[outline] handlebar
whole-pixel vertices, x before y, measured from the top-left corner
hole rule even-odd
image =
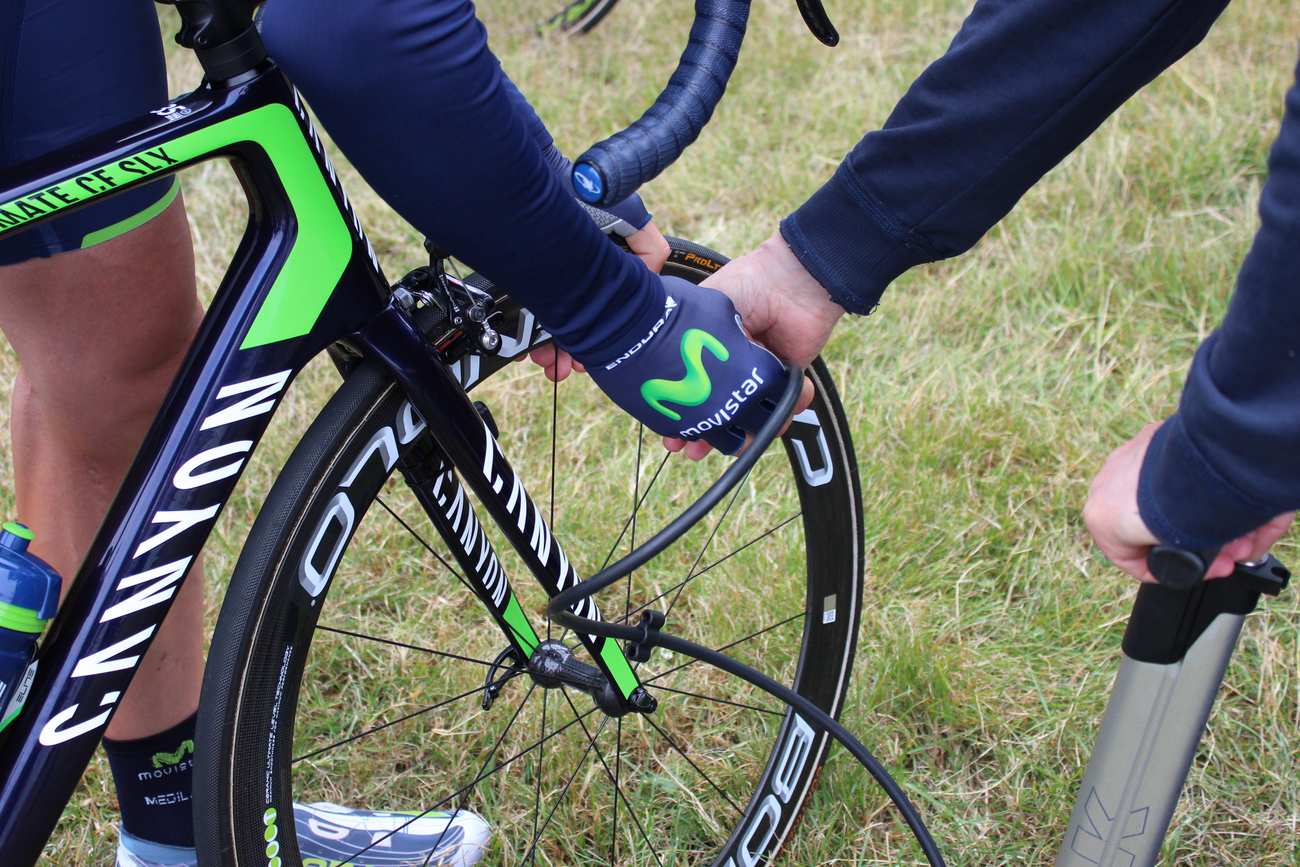
[[[674,162],[700,134],[724,93],[739,56],[748,21],[751,0],[696,0],[695,15],[688,43],[669,82],[648,111],[626,129],[592,146],[574,163],[573,186],[580,199],[591,205],[605,206],[623,200]],[[838,45],[839,37],[820,0],[796,0],[800,13],[812,33],[826,46]]]
[[[626,129],[592,146],[577,160],[573,172],[573,185],[580,199],[595,205],[607,205],[626,198],[676,160],[701,132],[723,94],[736,63],[747,26],[751,0],[696,0],[695,18],[686,47],[670,80],[651,108]]]

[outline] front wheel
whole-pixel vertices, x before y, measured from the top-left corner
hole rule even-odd
[[[354,370],[296,447],[254,525],[224,603],[206,671],[202,704],[196,815],[204,864],[277,866],[301,861],[294,803],[323,802],[396,812],[395,824],[473,810],[493,829],[483,864],[754,865],[772,860],[799,819],[830,745],[826,736],[770,696],[717,670],[657,650],[637,671],[659,706],[652,714],[607,715],[586,692],[501,666],[502,633],[466,583],[406,480],[430,450],[404,394],[378,365],[363,364]],[[847,690],[858,625],[863,563],[862,517],[856,467],[842,408],[824,363],[811,367],[817,398],[723,504],[672,548],[599,598],[606,619],[635,621],[644,608],[667,612],[666,630],[753,664],[835,716]],[[664,455],[655,437],[611,407],[585,376],[554,386],[529,364],[507,364],[544,338],[529,315],[503,301],[502,347],[497,355],[464,357],[454,369],[500,427],[500,442],[581,574],[590,574],[665,524],[701,494],[721,469],[721,455],[696,464]],[[545,595],[499,543],[501,562],[540,635],[585,654],[580,642],[544,621]],[[705,248],[674,240],[667,272],[699,281],[725,260]],[[361,846],[349,841],[309,864],[422,862],[375,861],[396,838],[379,831]],[[497,686],[493,701],[483,701],[488,682]]]

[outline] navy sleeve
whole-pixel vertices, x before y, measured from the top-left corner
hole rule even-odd
[[[665,305],[662,284],[641,262],[617,249],[595,226],[545,163],[536,135],[541,123],[506,82],[470,0],[269,0],[262,17],[262,35],[272,57],[289,73],[337,144],[376,192],[411,224],[519,298],[567,349],[590,364],[603,363],[652,326]]]
[[[781,232],[802,264],[850,312],[867,313],[874,307],[890,282],[910,267],[963,253],[1014,206],[1023,193],[1098,127],[1123,102],[1199,42],[1227,3],[1223,0],[979,0],[946,53],[916,80],[880,130],[869,134],[848,155],[830,181],[781,224]]]
[[[1257,527],[1281,513],[1300,508],[1300,68],[1296,83],[1288,93],[1281,133],[1271,152],[1268,177],[1259,202],[1261,225],[1243,265],[1229,310],[1219,328],[1202,344],[1195,357],[1177,412],[1158,430],[1149,447],[1139,482],[1139,510],[1147,526],[1164,541],[1196,549],[1212,549]]]

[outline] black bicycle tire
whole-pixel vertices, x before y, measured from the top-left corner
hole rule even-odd
[[[281,577],[293,541],[330,473],[325,465],[340,463],[348,453],[348,441],[356,442],[395,390],[377,367],[364,364],[357,368],[303,437],[267,499],[232,578],[205,673],[199,742],[205,746],[197,760],[196,821],[203,864],[267,864],[262,824],[251,820],[265,813],[265,802],[257,802],[246,783],[253,768],[266,764],[266,740],[242,736],[251,719],[267,715],[248,706],[265,704],[267,671],[254,665],[255,648],[265,650],[263,625],[278,596],[293,591]],[[819,363],[812,370],[833,436],[827,439],[844,452],[837,463],[836,485],[845,484],[851,504],[852,540],[849,571],[855,576],[850,603],[841,616],[848,625],[840,679],[828,712],[839,714],[852,668],[861,598],[862,530],[859,484],[843,411],[826,368]],[[671,238],[671,255],[665,271],[699,279],[721,266],[726,260],[708,248]],[[794,808],[781,817],[780,838],[767,854],[778,852],[801,817],[830,742],[825,733],[818,733],[809,752],[815,761],[799,783],[804,786]],[[791,723],[787,717],[745,816],[726,841],[719,864],[736,845],[772,772],[778,750]],[[294,718],[297,682],[279,711],[287,721]],[[805,624],[798,678],[803,678],[810,630]],[[809,551],[809,557],[838,556],[834,551]],[[286,842],[285,855],[295,852],[292,842]],[[796,453],[787,445],[792,462]]]

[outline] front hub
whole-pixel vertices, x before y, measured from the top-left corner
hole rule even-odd
[[[548,689],[564,686],[576,688],[590,695],[601,710],[610,717],[620,717],[633,710],[640,712],[652,712],[656,704],[645,690],[639,688],[631,705],[624,700],[600,669],[579,660],[569,648],[558,640],[546,640],[539,645],[528,660],[527,669],[537,684]]]

